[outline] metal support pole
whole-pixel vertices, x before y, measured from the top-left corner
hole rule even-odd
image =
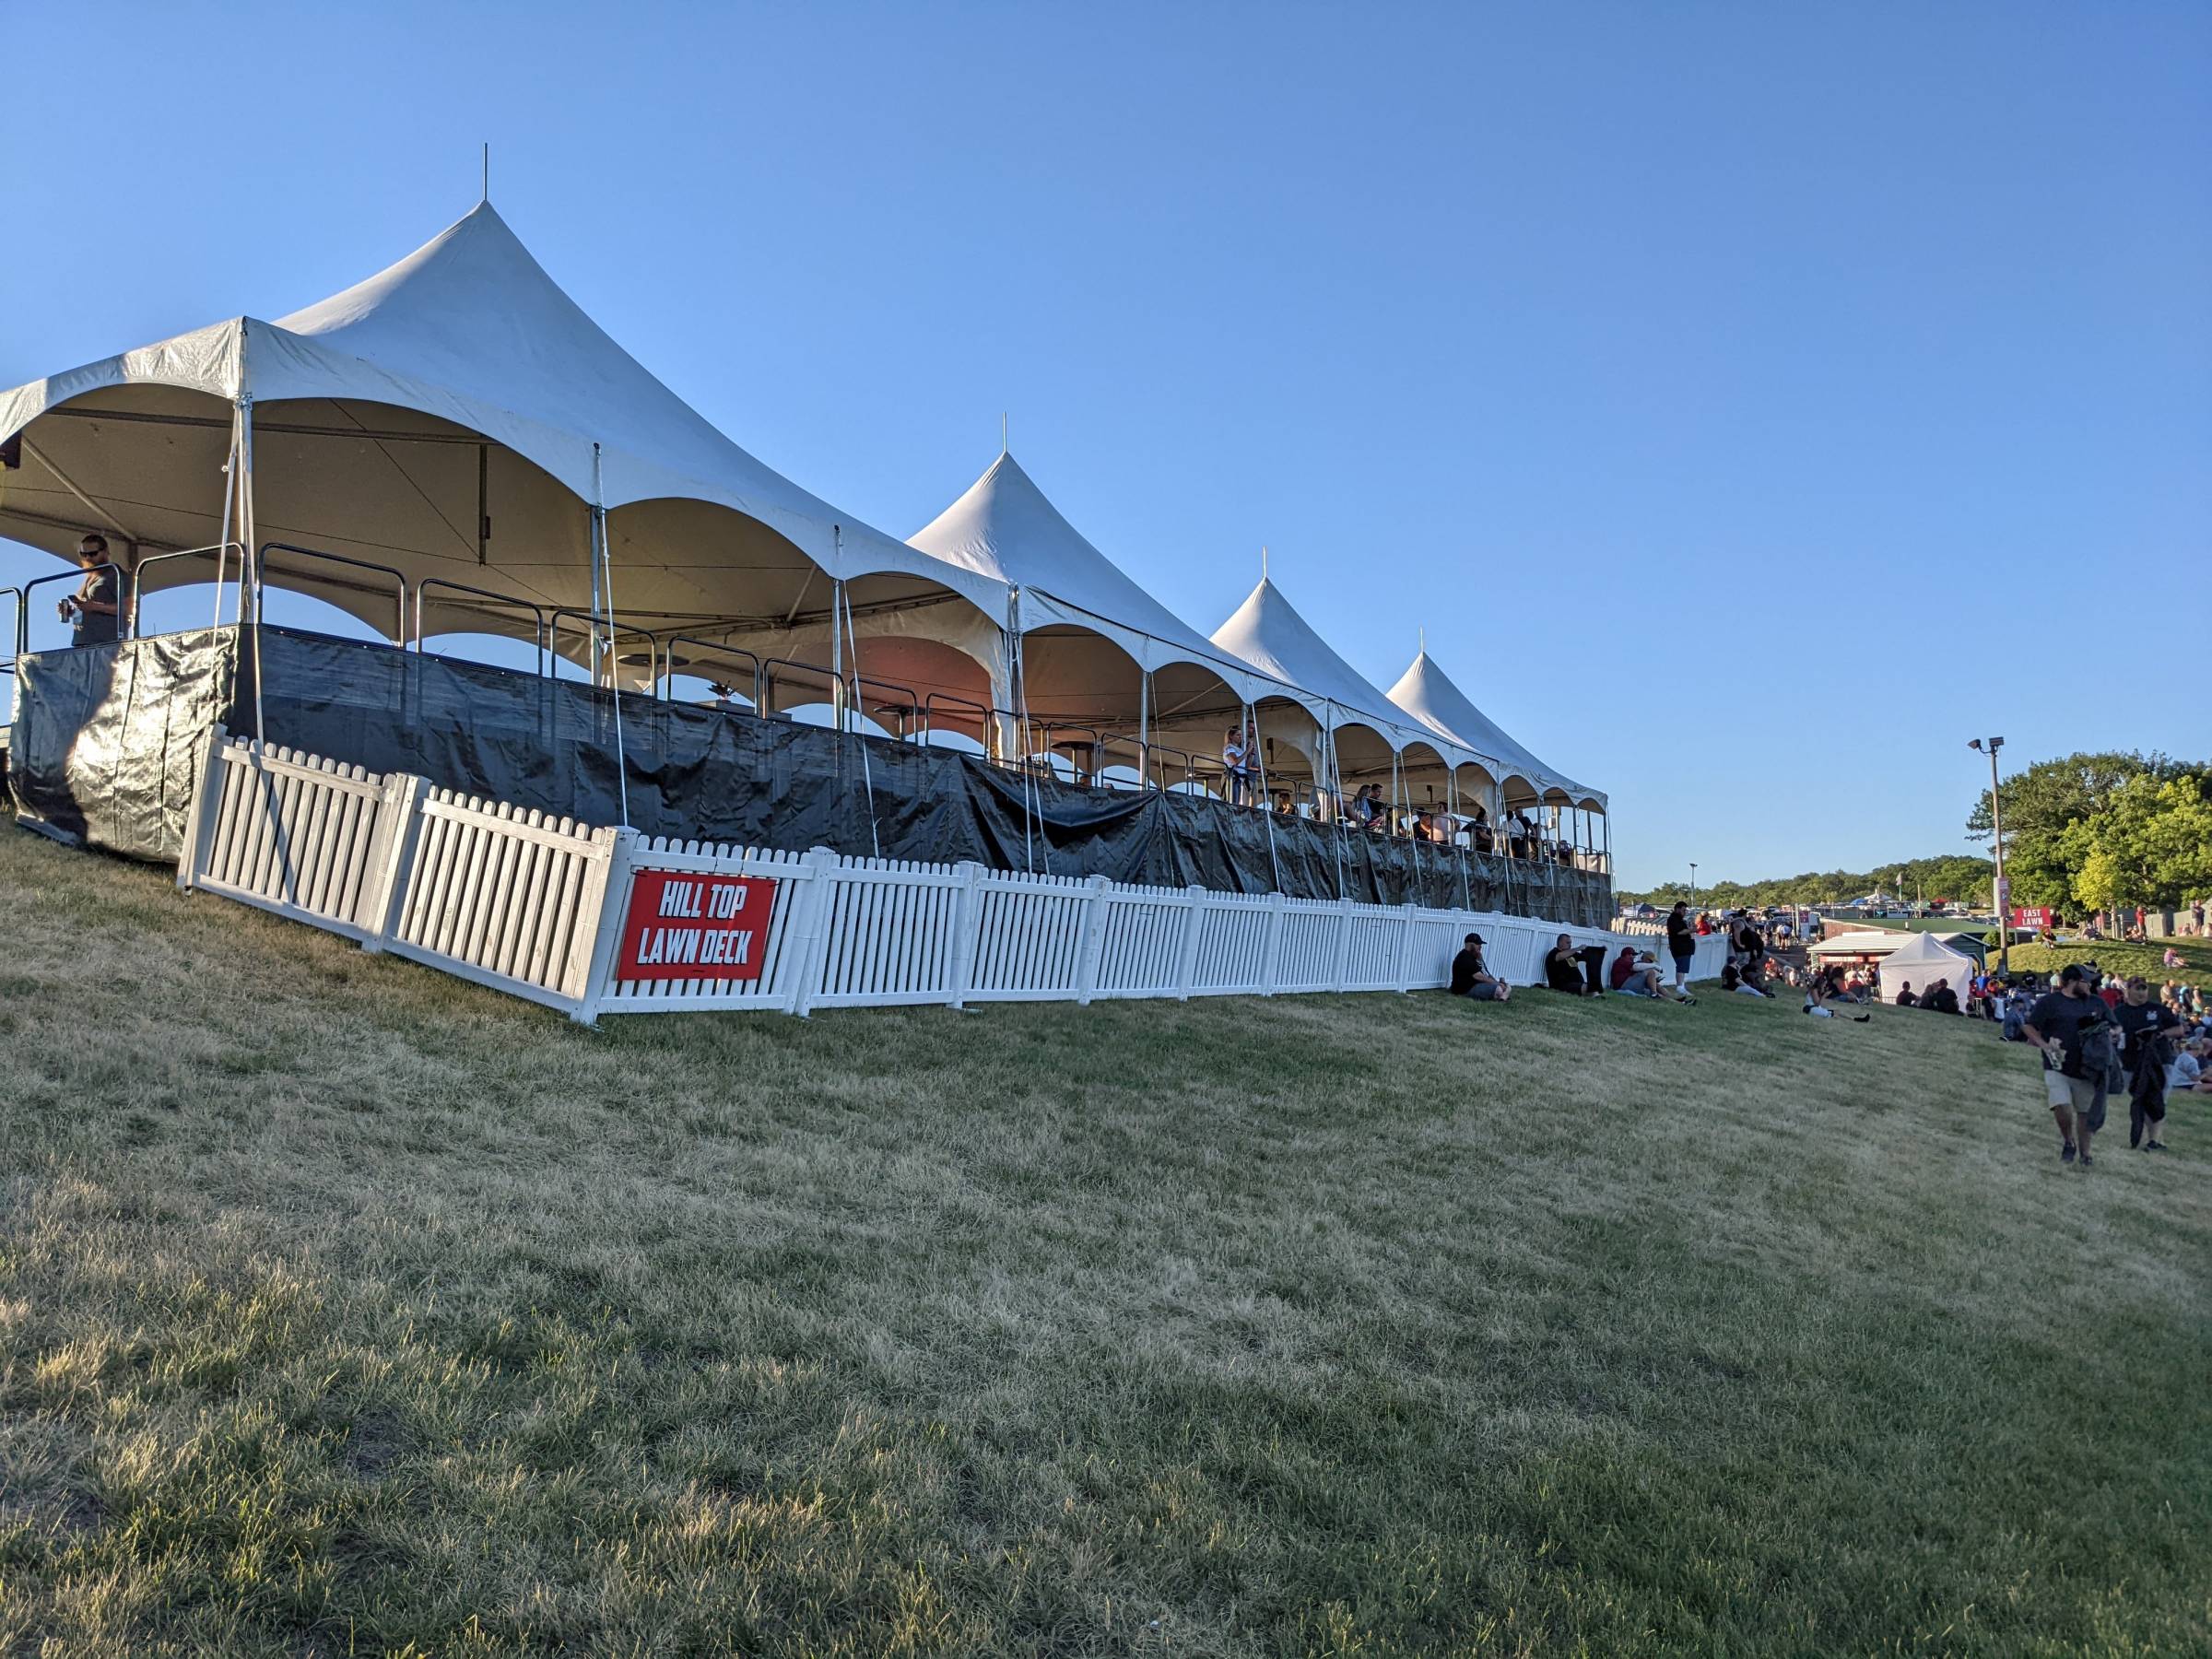
[[[264,605],[263,559],[259,558],[253,489],[253,394],[244,393],[236,403],[240,436],[241,493],[240,524],[241,541],[246,550],[245,562],[252,580],[252,640],[255,734],[256,745],[265,743],[264,710],[262,634]]]
[[[611,552],[604,498],[601,447],[594,443],[594,496],[592,521],[594,544],[594,595],[604,601],[607,683],[612,701],[619,806],[622,828],[629,828],[627,788],[627,768],[621,705],[615,649],[615,613],[611,587]]]

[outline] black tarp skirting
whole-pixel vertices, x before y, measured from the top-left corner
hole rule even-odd
[[[1600,926],[1613,914],[1609,879],[1597,875],[1355,832],[1184,794],[1097,788],[1021,776],[969,755],[627,694],[620,699],[630,825],[648,834],[990,866],[1147,884],[1491,910]],[[620,822],[612,695],[583,684],[271,627],[261,637],[262,718],[267,740],[370,770],[415,771],[438,785],[600,825]],[[12,779],[22,816],[53,834],[149,860],[175,860],[204,734],[218,720],[236,734],[253,731],[251,631],[224,627],[18,658]]]

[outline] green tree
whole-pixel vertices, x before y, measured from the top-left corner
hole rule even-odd
[[[2140,905],[2168,910],[2212,888],[2212,773],[2187,773],[2162,779],[2145,773],[2115,788],[2094,815],[2069,827],[2059,839],[2060,850],[2072,865],[2071,894],[2088,909]]]
[[[2065,840],[2069,830],[2092,819],[2120,788],[2134,779],[2146,776],[2160,781],[2181,774],[2186,769],[2161,753],[2082,752],[2036,763],[2002,782],[2007,874],[2015,904],[2067,906],[2077,900],[2073,881],[2088,851],[2077,841],[2070,851]],[[1991,795],[1984,789],[1966,822],[1970,838],[1985,839],[1992,835]]]

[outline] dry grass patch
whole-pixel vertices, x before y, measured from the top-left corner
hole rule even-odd
[[[0,837],[5,1189],[0,1194],[0,1651],[77,1653],[1323,1653],[1751,1652],[2196,1653],[2211,1610],[2205,1111],[2176,1123],[2174,1155],[2061,1170],[2031,1067],[1983,1027],[1890,1010],[1861,1028],[1713,995],[1693,1009],[1520,996],[1502,1009],[1423,996],[634,1019],[593,1035],[506,999],[164,884],[159,874]]]

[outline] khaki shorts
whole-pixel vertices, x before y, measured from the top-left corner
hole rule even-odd
[[[2049,1069],[2043,1073],[2049,1104],[2055,1109],[2066,1109],[2077,1114],[2088,1114],[2094,1110],[2098,1089],[2095,1080],[2072,1077],[2056,1069]]]

